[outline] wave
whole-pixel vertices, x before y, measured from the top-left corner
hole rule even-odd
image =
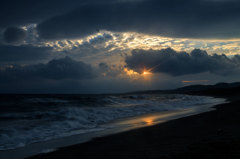
[[[0,150],[13,149],[24,146],[31,143],[44,141],[56,138],[95,131],[106,129],[106,127],[102,127],[103,124],[122,118],[136,116],[155,112],[175,110],[180,110],[185,108],[194,107],[204,104],[214,103],[216,99],[209,97],[182,95],[145,94],[134,94],[130,95],[110,95],[100,96],[96,95],[88,96],[74,96],[51,98],[36,98],[38,97],[30,98],[23,98],[19,107],[25,110],[15,111],[17,109],[12,109],[0,114]]]

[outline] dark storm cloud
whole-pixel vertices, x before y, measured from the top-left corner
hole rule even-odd
[[[225,54],[219,55],[216,54],[212,55],[208,55],[206,51],[201,50],[197,49],[194,50],[189,54],[185,52],[177,52],[170,48],[166,49],[158,50],[157,51],[153,50],[143,51],[145,50],[133,50],[131,56],[127,56],[125,60],[127,67],[142,73],[144,67],[148,69],[152,69],[153,72],[157,72],[166,73],[171,75],[176,76],[191,74],[195,74],[205,72],[209,72],[214,74],[223,75],[229,75],[233,73],[239,73],[240,61],[240,56],[237,55],[230,59]]]
[[[51,18],[53,16],[60,15],[66,12],[83,5],[100,3],[99,0],[1,0],[0,4],[0,28],[5,28],[10,26],[23,25],[31,23],[37,23],[47,18]],[[114,0],[101,0],[101,4],[102,3],[112,2]]]
[[[207,38],[240,38],[240,18],[239,20],[240,12],[240,1],[224,1],[198,0],[185,0],[181,1],[177,0],[144,0],[146,1],[105,4],[99,4],[85,5],[65,14],[54,17],[44,21],[38,25],[38,31],[41,37],[48,39],[69,38],[80,37],[95,33],[100,29],[106,29],[112,31],[133,31],[150,34],[155,34],[164,36],[175,37]]]
[[[44,19],[44,18],[48,18],[52,15],[60,14],[65,10],[63,6],[63,4],[65,4],[67,9],[68,7],[69,9],[69,5],[73,5],[70,3],[66,3],[66,1],[64,0],[57,1],[55,0],[48,1],[48,0],[35,1],[27,0],[20,0],[22,1],[16,0],[3,0],[2,2],[1,0],[0,11],[0,22],[1,20],[0,27],[3,27],[2,28],[14,25],[23,25],[25,24],[38,22]]]
[[[79,61],[75,61],[68,57],[64,57],[66,58],[56,60],[52,60],[50,61],[46,64],[42,64],[23,66],[15,66],[0,70],[0,81],[3,82],[9,82],[17,80],[16,82],[22,83],[20,82],[23,80],[29,81],[34,80],[51,79],[55,80],[70,79],[89,79],[94,77],[93,72],[91,65],[83,63],[84,62]]]
[[[12,62],[29,61],[36,61],[45,59],[51,54],[52,50],[52,48],[46,47],[36,47],[29,45],[14,46],[10,45],[0,45],[0,62]]]
[[[99,65],[98,65],[100,69],[104,71],[108,71],[109,70],[109,66],[105,63],[101,62],[103,63],[99,63]]]
[[[3,36],[4,34],[4,38],[5,42],[10,43],[17,43],[23,41],[26,37],[26,31],[23,29],[16,27],[10,27],[5,30]]]
[[[100,62],[98,66],[99,68],[98,72],[105,76],[112,77],[116,77],[121,74],[124,68],[121,66],[113,65],[102,62],[101,64]]]
[[[83,63],[84,62],[79,61],[75,61],[73,60],[69,57],[65,57],[64,59],[53,60],[49,62],[49,63],[39,70],[39,75],[45,77],[45,78],[56,79],[69,79],[67,78],[74,79],[83,79],[90,78],[94,77],[93,72],[91,65]]]

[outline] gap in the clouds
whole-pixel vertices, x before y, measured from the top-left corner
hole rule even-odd
[[[82,38],[69,39],[55,40],[49,40],[41,39],[38,35],[36,30],[37,24],[31,24],[24,26],[20,27],[28,32],[27,37],[23,42],[17,45],[28,45],[38,47],[48,47],[53,49],[55,54],[51,58],[59,58],[64,57],[64,55],[72,57],[76,59],[81,59],[86,58],[88,62],[90,58],[96,58],[111,58],[112,55],[117,54],[122,57],[125,54],[129,54],[133,49],[150,50],[148,49],[157,50],[164,49],[169,47],[177,51],[183,51],[190,52],[196,48],[200,49],[205,50],[210,54],[224,54],[230,56],[238,54],[238,49],[240,45],[240,40],[238,39],[227,40],[211,39],[197,39],[177,38],[173,38],[158,36],[144,34],[140,33],[132,32],[112,32],[105,30],[96,30],[96,33]],[[96,62],[93,60],[94,64]]]
[[[224,54],[228,56],[233,56],[238,54],[238,48],[240,45],[240,40],[236,39],[230,40],[222,40],[214,39],[210,40],[202,39],[171,38],[165,37],[142,34],[134,32],[112,32],[104,30],[100,30],[95,32],[96,33],[83,38],[72,39],[52,40],[46,40],[40,39],[36,37],[35,43],[30,44],[40,47],[48,47],[53,48],[54,52],[51,58],[62,58],[66,56],[72,57],[73,59],[78,60],[85,61],[94,65],[102,62],[111,63],[116,65],[120,62],[123,66],[125,56],[131,55],[131,51],[135,49],[148,50],[157,50],[169,48],[169,47],[177,51],[184,51],[189,53],[196,48],[200,49],[205,50],[210,54]],[[32,42],[32,37],[30,42]],[[36,36],[36,34],[33,35]]]
[[[205,50],[211,54],[216,53],[230,55],[234,55],[239,53],[238,49],[240,45],[240,39],[230,39],[226,40],[218,39],[201,39],[179,38],[174,38],[151,35],[133,32],[112,32],[105,30],[97,30],[94,34],[87,36],[83,38],[65,39],[59,40],[46,40],[39,38],[36,30],[37,24],[31,24],[26,26],[22,26],[28,33],[28,38],[24,40],[24,44],[30,44],[35,46],[44,47],[52,47],[55,51],[60,52],[72,52],[81,56],[92,56],[98,54],[110,54],[118,52],[129,52],[129,50],[138,49],[142,49],[147,50],[151,49],[156,50],[162,49],[170,47],[178,51],[185,51],[189,52],[194,49],[197,48]],[[87,50],[90,53],[86,53]]]
[[[185,73],[175,74],[174,70],[169,70],[178,60],[172,64],[172,59],[164,59],[172,65],[164,65],[165,69],[159,64],[162,62],[157,62],[152,65],[144,64],[153,52],[157,53],[163,50],[172,49],[178,55],[185,53],[190,55],[197,48],[201,48],[200,52],[206,50],[207,56],[207,60],[215,58],[220,64],[225,64],[224,59],[230,62],[231,65],[225,65],[228,67],[218,67],[226,69],[224,73],[228,73],[228,68],[232,68],[238,60],[234,55],[239,53],[237,48],[240,46],[240,40],[235,39],[231,40],[218,40],[190,39],[172,38],[157,36],[142,34],[134,32],[112,32],[104,30],[101,30],[92,35],[82,38],[77,39],[47,40],[39,39],[35,31],[34,32],[36,25],[21,27],[31,34],[25,40],[24,44],[17,47],[23,47],[30,46],[39,50],[41,48],[51,48],[51,55],[41,61],[28,60],[28,62],[22,61],[18,61],[19,66],[15,66],[14,62],[6,62],[1,65],[1,71],[8,70],[20,71],[25,71],[25,75],[27,74],[34,75],[33,71],[29,73],[30,68],[35,68],[39,66],[46,66],[54,60],[60,61],[68,57],[75,63],[82,62],[87,65],[91,65],[93,72],[97,78],[91,79],[90,82],[84,83],[82,79],[75,79],[75,85],[70,84],[72,79],[70,77],[67,82],[63,80],[55,81],[49,81],[45,79],[39,82],[44,81],[37,90],[49,88],[54,90],[56,89],[60,92],[67,89],[70,93],[74,86],[74,92],[91,92],[107,93],[122,92],[138,90],[159,89],[164,89],[180,87],[190,83],[193,84],[208,84],[225,81],[224,82],[232,81],[233,77],[232,76],[223,78],[215,69],[210,70],[206,69],[201,72],[191,72],[186,73],[188,69],[182,69]],[[136,62],[133,51],[141,53],[141,52],[145,52],[145,58],[140,67],[129,67],[129,64],[125,62],[127,58],[132,57],[134,62]],[[37,84],[31,81],[31,85],[33,92]],[[25,90],[18,84],[19,92]],[[78,70],[74,68],[75,72],[74,73],[78,75]],[[235,74],[234,77],[237,81],[238,78]],[[204,76],[198,76],[203,72]],[[99,65],[105,66],[102,69]],[[221,63],[219,59],[223,58]],[[158,60],[157,56],[154,60]],[[184,63],[178,66],[183,66]],[[190,66],[185,68],[192,68]],[[28,71],[26,74],[26,67]],[[49,85],[51,82],[52,86]]]

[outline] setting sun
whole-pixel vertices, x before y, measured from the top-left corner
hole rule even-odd
[[[144,71],[143,74],[143,75],[147,75],[152,74],[152,73],[148,71]]]

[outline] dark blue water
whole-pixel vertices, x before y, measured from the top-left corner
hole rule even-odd
[[[130,117],[157,112],[179,110],[193,107],[197,107],[203,104],[208,104],[216,102],[216,99],[210,97],[170,94],[127,94],[123,95],[0,95],[0,150],[14,149],[29,144],[73,135],[92,132],[107,129],[106,124],[115,120]]]

